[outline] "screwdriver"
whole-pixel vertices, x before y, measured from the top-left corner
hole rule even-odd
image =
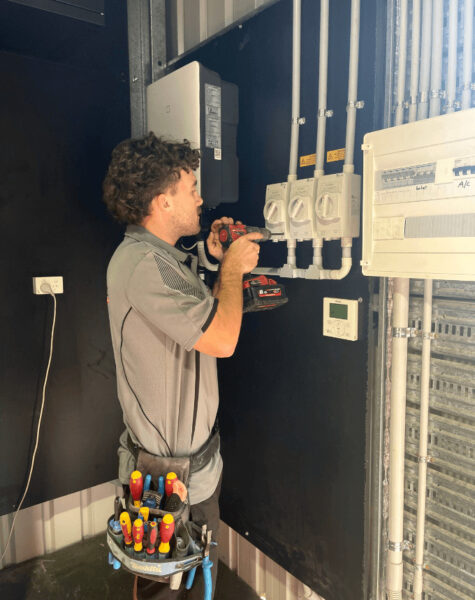
[[[144,522],[140,519],[136,519],[134,522],[133,527],[134,549],[135,552],[141,552],[143,548],[142,542],[144,535]]]
[[[152,479],[152,476],[149,474],[147,474],[144,481],[143,490],[146,491],[150,490],[151,483]]]
[[[134,506],[140,507],[141,500],[143,489],[143,480],[142,473],[136,470],[131,473],[129,485],[131,494],[133,499]]]
[[[155,554],[156,550],[155,545],[157,541],[158,535],[158,526],[156,521],[151,521],[149,525],[148,539],[146,551],[151,558]]]
[[[178,480],[177,474],[173,472],[169,472],[166,477],[165,484],[165,492],[167,497],[171,495],[173,492],[173,486],[174,482]]]
[[[109,524],[112,529],[116,534],[120,534],[121,530],[121,526],[119,521],[120,517],[120,514],[122,510],[122,505],[121,500],[119,496],[117,496],[114,501],[114,516],[109,523]]]
[[[160,538],[161,542],[159,548],[159,555],[160,559],[167,558],[170,551],[170,540],[174,532],[175,525],[173,516],[170,514],[165,514],[160,524]]]
[[[145,506],[141,506],[139,510],[138,517],[138,518],[142,518],[143,521],[146,522],[148,521],[149,517],[150,508]]]
[[[120,514],[120,523],[121,527],[124,537],[124,542],[126,546],[130,546],[133,541],[131,534],[132,529],[130,516],[128,512],[125,511]]]

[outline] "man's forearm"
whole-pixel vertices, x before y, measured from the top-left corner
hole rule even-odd
[[[218,277],[213,289],[213,293],[218,301],[217,311],[209,327],[194,347],[201,352],[218,357],[227,357],[233,355],[239,336],[242,320],[243,297],[242,290],[242,274],[234,268],[232,264],[224,263],[218,272]]]

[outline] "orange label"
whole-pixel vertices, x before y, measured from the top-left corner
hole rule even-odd
[[[345,148],[341,148],[343,149],[332,150],[327,152],[327,162],[331,162],[340,161],[345,159]]]
[[[316,164],[316,154],[311,154],[309,155],[301,156],[300,159],[300,167],[310,166]]]

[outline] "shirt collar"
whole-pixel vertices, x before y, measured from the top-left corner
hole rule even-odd
[[[188,265],[190,261],[191,255],[173,246],[159,238],[143,227],[139,225],[128,225],[125,234],[126,237],[130,237],[138,241],[145,242],[164,250],[170,254],[177,260]]]

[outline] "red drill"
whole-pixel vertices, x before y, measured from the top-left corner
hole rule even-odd
[[[255,276],[250,274],[246,274],[243,279],[243,313],[273,309],[285,303],[289,300],[286,295],[284,286],[271,279],[264,275]],[[254,242],[261,242],[271,239],[272,233],[266,228],[253,227],[241,224],[230,224],[222,226],[219,230],[219,239],[224,248],[229,248],[232,242],[247,234],[256,232],[262,234],[263,238],[254,240]]]

